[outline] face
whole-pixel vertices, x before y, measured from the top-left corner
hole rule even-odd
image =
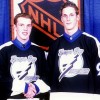
[[[17,22],[15,26],[16,34],[18,40],[23,43],[27,42],[29,39],[30,34],[31,32],[32,26],[31,19],[22,17],[19,17],[17,20]]]
[[[63,9],[62,12],[61,20],[63,23],[65,32],[68,33],[70,30],[72,32],[77,31],[78,27],[79,15],[76,15],[75,9],[72,7],[67,7]]]

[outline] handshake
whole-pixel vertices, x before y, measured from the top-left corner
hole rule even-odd
[[[34,97],[39,91],[38,92],[39,89],[35,84],[29,83],[27,89],[27,93],[24,93],[24,95],[26,98],[30,98],[30,99],[34,98]]]
[[[13,80],[13,84],[12,89],[13,92],[12,92],[11,96],[17,95],[21,93],[25,93],[24,94],[25,97],[30,99],[34,98],[37,94],[42,93],[44,93],[50,91],[50,87],[42,80],[41,79],[37,79],[36,82],[32,83],[24,83],[26,82],[19,80],[21,81],[17,80]]]

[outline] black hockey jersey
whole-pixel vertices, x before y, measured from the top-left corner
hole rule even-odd
[[[60,92],[75,92],[90,93],[94,93],[95,89],[96,67],[99,61],[100,53],[99,48],[99,44],[98,40],[94,37],[84,32],[81,32],[79,29],[74,35],[70,36],[66,35],[66,33],[56,40],[54,42],[50,47],[48,56],[47,61],[48,59],[48,66],[49,76],[49,80],[51,88],[51,91]]]
[[[25,87],[25,83],[34,82],[38,79],[41,79],[45,81],[44,75],[46,78],[45,71],[45,67],[46,67],[45,65],[46,61],[44,51],[38,47],[38,46],[34,44],[29,41],[25,44],[23,45],[16,39],[13,41],[11,41],[4,44],[0,46],[0,98],[7,98],[10,96],[13,91],[11,90],[17,90],[15,89],[19,90],[18,89],[20,90],[25,88]],[[12,84],[13,80],[14,80],[16,79],[15,83]],[[18,83],[17,84],[17,80],[20,80],[20,82]],[[24,85],[19,84],[22,83],[24,84]],[[5,100],[7,99],[3,99]]]

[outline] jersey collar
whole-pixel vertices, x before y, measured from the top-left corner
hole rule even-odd
[[[21,50],[26,50],[30,47],[31,43],[29,40],[27,43],[23,44],[16,38],[16,39],[12,41],[16,47],[17,47]]]
[[[70,42],[74,42],[82,33],[83,32],[79,29],[71,36],[70,36],[66,33],[63,34],[64,38],[68,41]]]

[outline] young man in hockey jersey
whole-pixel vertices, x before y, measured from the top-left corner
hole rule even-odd
[[[14,23],[15,24],[14,26],[16,33],[16,38],[12,41],[6,43],[0,46],[0,100],[5,100],[10,97],[15,99],[15,98],[19,99],[24,98],[32,98],[37,94],[46,92],[50,90],[49,86],[45,84],[47,83],[43,82],[46,81],[44,76],[45,76],[45,55],[43,50],[37,45],[31,42],[29,38],[31,33],[32,25],[32,17],[29,15],[25,13],[20,13],[15,16]]]
[[[49,79],[50,84],[51,88],[51,91],[62,92],[75,92],[90,93],[94,93],[95,88],[95,84],[96,66],[100,63],[98,63],[100,55],[99,44],[98,40],[94,37],[86,33],[81,31],[78,26],[78,23],[80,19],[79,14],[79,10],[77,6],[73,2],[69,1],[62,5],[60,12],[61,14],[61,20],[64,26],[64,33],[61,37],[54,41],[54,43],[50,46],[49,51],[48,57],[47,59],[48,63]],[[98,67],[100,70],[99,66]]]

